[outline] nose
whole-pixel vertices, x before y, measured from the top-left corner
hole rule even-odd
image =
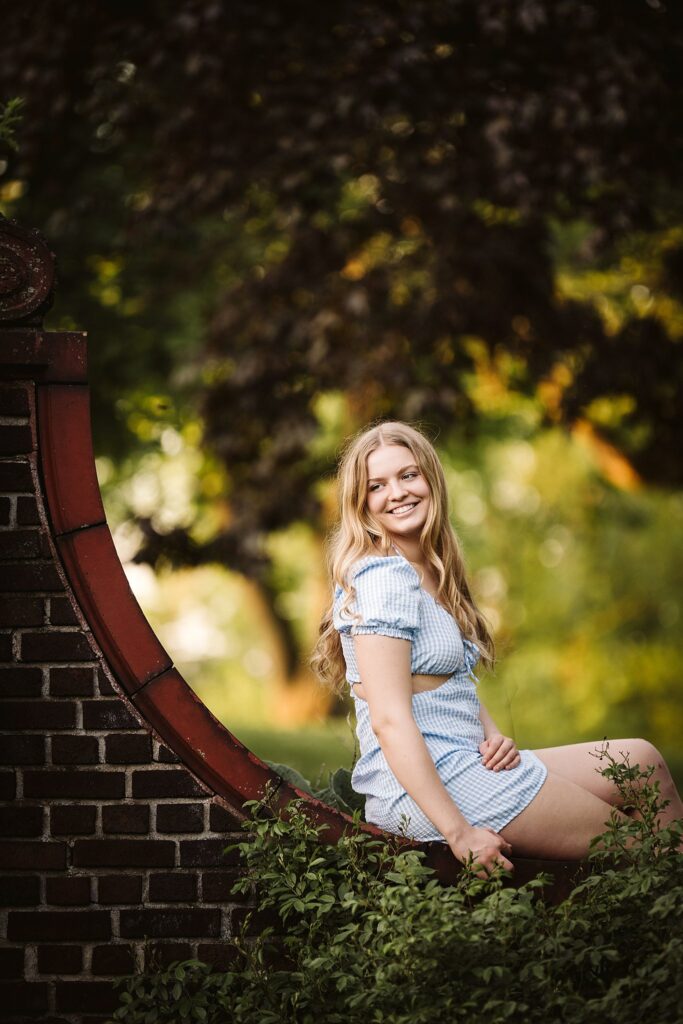
[[[391,500],[395,501],[405,496],[406,492],[405,486],[401,480],[396,478],[389,481],[389,489]]]

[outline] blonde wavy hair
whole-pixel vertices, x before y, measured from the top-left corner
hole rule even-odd
[[[342,450],[337,474],[340,516],[326,543],[326,562],[333,598],[321,619],[318,638],[309,663],[321,682],[340,695],[344,693],[346,670],[340,636],[332,621],[335,585],[340,585],[346,595],[340,611],[348,613],[355,598],[355,589],[350,582],[352,566],[362,557],[373,553],[390,554],[392,547],[391,537],[367,506],[368,473],[367,462],[369,454],[384,445],[400,445],[409,450],[428,484],[431,498],[429,513],[420,535],[421,546],[438,579],[437,600],[451,612],[464,636],[477,644],[484,664],[491,669],[495,662],[495,647],[485,619],[472,599],[460,546],[449,519],[448,496],[443,469],[432,443],[420,429],[400,421],[379,421],[351,437]]]

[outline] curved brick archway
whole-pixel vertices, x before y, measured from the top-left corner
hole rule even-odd
[[[35,393],[39,462],[46,511],[55,545],[70,587],[115,682],[142,718],[204,784],[235,807],[263,792],[267,782],[277,789],[277,802],[282,805],[295,795],[306,799],[320,821],[325,821],[336,838],[350,819],[285,783],[213,716],[176,669],[143,614],[131,590],[118,557],[105,518],[95,472],[90,430],[88,385],[73,383],[42,383]]]
[[[317,821],[327,825],[326,838],[335,842],[351,819],[285,783],[214,718],[177,671],[135,601],[115,550],[100,497],[92,449],[84,333],[42,331],[41,323],[53,290],[55,260],[40,235],[0,218],[0,684],[5,703],[0,771],[1,825],[0,866],[13,877],[1,890],[6,912],[0,966],[0,998],[20,1019],[97,1022],[113,1007],[111,978],[149,963],[191,956],[222,964],[225,944],[244,911],[229,894],[235,870],[221,858],[227,835],[238,833],[242,804],[273,783],[280,807],[294,796],[304,797]],[[542,868],[555,872],[557,898],[565,892],[576,866],[517,860],[516,879],[522,883]],[[452,881],[459,868],[444,844],[425,844],[423,850],[443,881]]]
[[[235,807],[261,793],[268,782],[277,790],[277,801],[283,805],[295,795],[306,799],[319,819],[329,825],[331,837],[337,837],[350,819],[288,785],[233,736],[207,709],[178,672],[144,616],[130,588],[109,532],[96,475],[90,424],[86,334],[41,331],[41,316],[50,303],[54,277],[54,258],[39,234],[6,220],[0,223],[0,326],[3,330],[0,357],[4,379],[25,380],[34,383],[31,430],[47,536],[105,670],[113,677],[114,686],[157,735],[204,784]]]

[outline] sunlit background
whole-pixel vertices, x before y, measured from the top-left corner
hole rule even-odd
[[[494,631],[500,659],[495,673],[480,673],[482,696],[502,729],[514,736],[519,746],[537,747],[577,741],[646,734],[655,740],[680,770],[681,688],[680,598],[683,576],[679,545],[683,529],[683,494],[644,487],[619,453],[582,426],[569,434],[559,429],[535,430],[533,407],[510,408],[503,393],[493,405],[502,418],[469,445],[451,444],[438,449],[446,470],[454,526],[463,544],[474,592]],[[163,428],[159,449],[125,480],[117,479],[108,459],[97,461],[109,518],[131,586],[156,631],[195,690],[218,717],[259,755],[294,765],[313,781],[324,781],[327,770],[354,763],[353,702],[341,706],[329,699],[303,663],[294,680],[286,674],[279,632],[257,590],[244,578],[219,566],[159,571],[132,562],[140,541],[134,522],[121,509],[157,517],[171,527],[189,518],[201,455],[189,435]],[[302,656],[312,647],[327,594],[320,538],[308,523],[300,523],[269,537],[269,550],[283,585],[278,606],[301,639]],[[485,373],[471,385],[488,404],[496,387]],[[335,498],[334,482],[325,481],[331,505]],[[345,402],[343,395],[328,396],[329,405]]]

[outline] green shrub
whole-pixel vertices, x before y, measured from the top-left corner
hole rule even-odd
[[[658,833],[654,822],[663,805],[657,785],[650,785],[651,771],[615,763],[610,756],[605,772],[619,785],[641,817],[621,822],[614,814],[605,832],[592,843],[591,870],[560,905],[551,905],[543,896],[550,877],[544,874],[515,890],[501,872],[482,882],[466,867],[454,886],[441,886],[420,851],[402,849],[399,839],[378,840],[359,831],[357,811],[354,825],[337,844],[327,846],[299,800],[289,804],[285,818],[272,814],[268,800],[249,802],[248,838],[239,844],[245,871],[233,891],[255,891],[258,909],[274,914],[281,927],[265,927],[257,937],[248,937],[248,920],[232,944],[237,955],[234,969],[220,973],[192,960],[155,974],[125,979],[115,1020],[133,1024],[202,1022],[209,1024],[420,1024],[470,1022],[535,1024],[593,1022],[627,1024],[680,1022],[683,996],[683,858],[677,851],[683,832],[681,821]]]
[[[317,789],[297,769],[287,765],[266,760],[267,764],[286,780],[298,788],[323,801],[329,805],[352,816],[354,811],[359,811],[362,819],[364,813],[365,797],[353,790],[351,783],[352,771],[342,766],[332,772],[328,772],[328,781],[325,786]]]

